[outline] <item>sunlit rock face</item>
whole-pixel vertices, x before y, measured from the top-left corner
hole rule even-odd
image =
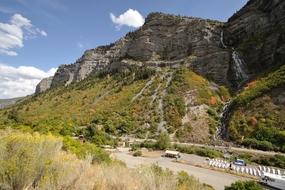
[[[160,13],[150,13],[146,19],[144,25],[132,32],[127,33],[124,37],[109,45],[104,46],[100,46],[94,49],[88,50],[73,64],[67,65],[61,65],[53,77],[49,87],[47,82],[40,82],[35,93],[39,93],[63,81],[67,85],[73,81],[80,81],[87,77],[100,71],[118,70],[119,72],[126,71],[131,66],[156,68],[161,67],[170,67],[174,68],[185,67],[192,69],[198,74],[220,85],[224,85],[235,90],[239,88],[252,78],[276,64],[285,58],[285,22],[285,1],[281,0],[250,0],[244,7],[230,18],[227,23],[206,19],[185,17],[177,15],[173,15]]]
[[[243,52],[242,55],[243,60],[249,68],[249,73],[251,78],[276,64],[285,59],[285,0],[250,0],[244,7],[230,18],[226,24],[226,32],[224,32],[224,43],[230,48],[239,48]]]
[[[44,78],[36,87],[35,94],[39,94],[41,92],[45,91],[50,88],[52,82],[53,76],[46,78]]]

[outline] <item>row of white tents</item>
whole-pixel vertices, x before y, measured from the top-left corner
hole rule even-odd
[[[282,175],[280,169],[276,169],[263,166],[259,166],[255,168],[253,168],[246,166],[237,166],[226,161],[222,160],[214,159],[212,159],[208,161],[204,161],[204,163],[210,165],[208,166],[214,167],[226,169],[230,169],[237,172],[245,173],[251,175],[257,176],[261,176],[263,172],[265,172],[277,175]]]

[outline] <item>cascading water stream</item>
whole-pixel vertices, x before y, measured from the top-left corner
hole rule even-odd
[[[229,101],[225,103],[222,113],[220,115],[221,122],[221,126],[217,126],[216,129],[215,140],[221,140],[226,138],[227,136],[227,125],[229,121],[228,114],[229,114],[228,111],[230,110],[228,110],[230,103],[230,99]]]
[[[249,78],[249,77],[246,73],[246,72],[248,69],[246,64],[241,58],[240,60],[239,53],[237,51],[233,51],[232,56],[233,61],[234,61],[232,65],[232,70],[233,70],[235,74],[234,78],[236,82],[237,80],[238,86],[239,86]]]
[[[220,38],[221,44],[222,44],[224,48],[226,48],[228,47],[224,44],[223,39],[223,32],[222,30]]]
[[[250,77],[246,74],[248,70],[248,68],[246,64],[240,57],[238,52],[237,51],[233,51],[232,56],[233,62],[231,66],[231,68],[234,74],[233,78],[237,83],[239,88],[244,82],[246,82],[249,78]],[[225,103],[223,110],[220,116],[221,121],[221,125],[216,127],[215,141],[216,140],[227,140],[228,136],[228,129],[229,117],[229,113],[230,99],[229,101]]]

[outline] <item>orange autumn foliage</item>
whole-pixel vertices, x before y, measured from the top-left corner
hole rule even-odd
[[[102,112],[106,115],[107,115],[111,112],[109,110],[105,110]]]
[[[93,115],[96,111],[94,109],[90,109],[92,110],[89,110],[89,115]]]
[[[140,108],[140,106],[139,105],[135,105],[133,108],[133,110],[139,110]]]
[[[213,96],[212,96],[209,101],[209,104],[213,105],[217,103],[217,98]]]
[[[113,96],[109,99],[111,100],[115,100],[116,98],[116,96]]]
[[[256,81],[253,81],[249,83],[244,89],[245,90],[249,89],[251,87],[255,84]]]
[[[256,118],[252,116],[249,121],[249,123],[253,126],[255,126],[257,123],[257,119]]]
[[[161,81],[161,79],[160,78],[156,78],[156,82],[160,83]]]

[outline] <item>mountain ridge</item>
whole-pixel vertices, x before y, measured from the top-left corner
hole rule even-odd
[[[280,0],[271,1],[267,0],[250,0],[242,9],[229,18],[228,22],[224,23],[207,19],[195,18],[159,13],[149,13],[144,25],[135,31],[127,33],[124,37],[109,45],[87,50],[73,65],[60,65],[54,76],[42,80],[37,86],[34,98],[21,103],[16,109],[9,108],[3,116],[3,127],[14,120],[22,120],[25,126],[31,126],[31,130],[46,132],[46,125],[53,131],[62,135],[74,133],[85,133],[87,139],[92,141],[95,129],[100,127],[106,134],[119,135],[135,135],[139,138],[155,137],[158,131],[168,131],[176,141],[206,142],[223,139],[235,142],[240,141],[241,137],[252,138],[258,133],[259,141],[265,140],[280,148],[280,144],[267,138],[259,130],[269,130],[273,120],[277,131],[283,132],[283,120],[274,118],[282,113],[284,101],[278,93],[283,94],[283,81],[277,82],[269,77],[271,73],[281,79],[285,57],[285,37],[284,28],[285,2]],[[260,110],[250,104],[257,99],[272,109],[263,114],[259,114]],[[272,89],[277,98],[266,98]],[[279,133],[271,134],[275,137],[284,138]],[[225,109],[230,101],[233,102],[229,109]],[[244,101],[248,104],[237,104]],[[272,111],[277,114],[268,114]],[[261,89],[258,93],[255,89]]]
[[[14,97],[16,98],[1,99],[0,100],[0,109],[2,109],[10,105],[12,105],[16,103],[18,102],[16,101],[18,101],[24,98],[25,97]]]
[[[280,32],[284,30],[284,9],[283,11],[284,2],[280,1],[256,0],[251,0],[240,10],[228,19],[228,22],[224,23],[207,19],[196,18],[159,13],[150,13],[145,20],[145,24],[133,32],[129,32],[123,37],[117,41],[106,46],[100,46],[94,49],[88,50],[74,64],[68,65],[60,65],[53,78],[44,79],[36,88],[36,94],[37,94],[65,80],[67,85],[73,81],[80,81],[89,75],[100,71],[125,70],[131,65],[135,65],[139,67],[163,67],[167,66],[176,67],[187,67],[192,69],[199,74],[222,85],[230,87],[235,90],[241,81],[232,77],[234,72],[230,70],[233,60],[233,51],[237,51],[246,64],[248,68],[247,74],[252,78],[259,73],[267,69],[272,65],[284,58],[284,33]],[[252,40],[257,41],[255,45],[255,50],[248,51],[248,49]],[[263,52],[269,52],[264,56],[260,57]],[[253,35],[260,39],[251,39]]]

